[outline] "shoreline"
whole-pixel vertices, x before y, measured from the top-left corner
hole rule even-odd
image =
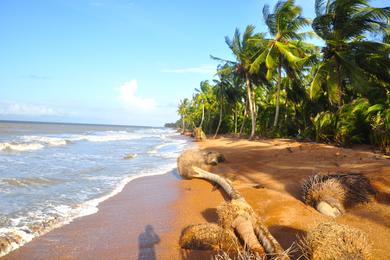
[[[166,209],[178,196],[175,185],[177,177],[173,170],[157,175],[139,177],[127,183],[121,192],[101,202],[98,206],[99,211],[93,214],[76,218],[70,223],[54,229],[34,239],[28,243],[0,258],[3,259],[104,259],[104,255],[112,259],[132,259],[138,255],[152,253],[147,250],[143,253],[139,241],[139,236],[150,224],[157,234],[166,232],[171,224],[174,212]],[[159,252],[165,249],[157,242],[155,249]],[[171,188],[167,190],[158,189],[162,185]],[[149,193],[152,189],[154,194]]]

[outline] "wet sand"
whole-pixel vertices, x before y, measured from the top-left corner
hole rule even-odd
[[[225,138],[198,143],[201,149],[215,150],[225,154],[227,162],[212,168],[213,172],[220,174],[230,179],[262,218],[272,233],[285,249],[289,247],[297,241],[297,236],[302,235],[322,221],[330,220],[302,202],[300,198],[300,185],[303,179],[314,173],[349,172],[358,172],[367,176],[379,192],[377,200],[348,210],[346,214],[340,217],[335,221],[362,229],[373,243],[373,259],[390,259],[390,182],[390,160],[382,155],[374,153],[368,149],[344,149],[322,144],[303,143],[287,140],[263,140],[251,142]],[[173,173],[163,175],[138,179],[128,184],[122,192],[99,205],[99,213],[75,220],[70,224],[50,232],[8,255],[3,259],[154,259],[154,255],[159,259],[209,259],[211,252],[180,250],[178,243],[181,231],[188,225],[209,222],[216,222],[216,207],[224,201],[223,194],[211,184],[202,180],[181,180]],[[293,257],[300,255],[297,251]],[[148,225],[154,229],[153,233]]]
[[[162,239],[161,235],[171,229],[175,213],[170,206],[178,197],[177,177],[174,172],[165,175],[139,178],[129,183],[122,192],[100,204],[98,213],[77,219],[71,223],[39,237],[22,247],[1,258],[5,260],[14,259],[63,259],[153,259],[154,255],[160,255],[171,254],[171,245],[168,240]]]

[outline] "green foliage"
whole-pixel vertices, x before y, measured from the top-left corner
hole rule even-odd
[[[336,134],[334,138],[336,143],[340,145],[349,145],[353,143],[364,143],[368,141],[369,135],[369,126],[368,115],[366,112],[370,106],[367,100],[363,99],[357,99],[352,102],[341,107],[337,113],[337,117],[338,119],[336,127]]]
[[[316,141],[319,142],[328,142],[332,141],[335,135],[335,131],[337,123],[337,118],[333,113],[329,111],[324,111],[326,112],[321,112],[314,118],[313,123],[315,129],[316,137]]]
[[[263,7],[263,16],[271,38],[266,38],[267,33],[256,32],[254,26],[248,25],[242,35],[237,28],[232,38],[225,37],[225,41],[234,56],[234,61],[211,57],[221,63],[217,69],[218,79],[211,82],[203,81],[191,99],[180,100],[178,111],[181,126],[188,129],[201,125],[206,134],[229,133],[251,135],[255,132],[265,137],[285,137],[312,140],[346,146],[357,143],[364,143],[376,145],[385,153],[390,153],[390,28],[390,7],[380,8],[371,7],[366,0],[315,0],[316,16],[312,23],[313,32],[304,31],[305,27],[310,25],[310,21],[301,15],[301,8],[296,6],[294,0],[286,0],[277,2],[271,13],[269,5]],[[322,48],[306,42],[305,37],[314,35],[321,38],[325,44]]]
[[[378,104],[373,106],[369,108],[370,117],[369,119],[372,131],[372,142],[378,146],[386,154],[390,154],[390,109],[388,103],[386,108]]]

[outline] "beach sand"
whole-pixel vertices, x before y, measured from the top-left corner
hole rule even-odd
[[[218,151],[225,155],[227,162],[215,167],[212,171],[228,178],[233,181],[233,185],[239,190],[249,203],[263,219],[270,231],[286,250],[297,241],[297,237],[301,236],[321,222],[331,220],[302,202],[300,188],[302,182],[306,177],[316,173],[355,172],[363,174],[369,178],[373,185],[379,192],[376,201],[349,209],[346,214],[336,219],[338,223],[346,224],[363,230],[373,244],[373,259],[390,259],[390,196],[390,162],[389,158],[372,152],[366,147],[350,149],[345,149],[323,144],[309,143],[302,143],[290,140],[265,140],[251,141],[223,138],[199,143],[201,149]],[[211,185],[192,182],[191,186],[194,191],[192,196],[196,198],[195,191],[198,185]],[[210,215],[215,215],[215,208],[220,202],[216,202],[214,208],[207,209]],[[299,250],[293,254],[293,259],[300,255]],[[203,198],[199,198],[199,203]]]
[[[177,185],[177,177],[173,172],[164,175],[139,178],[126,185],[123,191],[100,204],[98,213],[79,218],[67,225],[63,226],[35,239],[29,243],[5,256],[4,259],[130,259],[152,259],[155,254],[160,255],[171,254],[171,243],[160,236],[171,229],[175,213],[170,206],[178,197],[179,189]]]
[[[377,200],[348,210],[346,214],[336,219],[337,222],[350,225],[362,229],[373,243],[373,259],[390,259],[390,172],[390,159],[366,149],[344,149],[328,145],[309,143],[302,143],[289,140],[267,140],[251,141],[222,138],[199,143],[200,149],[215,150],[225,154],[227,162],[212,168],[212,171],[229,178],[261,217],[272,233],[286,250],[302,235],[322,221],[330,220],[302,202],[300,198],[300,186],[303,179],[315,173],[350,172],[358,172],[367,176],[379,191]],[[181,231],[188,225],[209,222],[216,222],[216,213],[215,208],[225,200],[223,194],[211,184],[202,180],[180,180],[174,172],[166,175],[141,178],[129,183],[122,192],[99,205],[99,213],[77,219],[70,224],[57,229],[42,236],[4,257],[4,259],[153,259],[155,254],[158,259],[210,259],[211,252],[180,250],[178,243]],[[299,256],[298,251],[292,257]]]

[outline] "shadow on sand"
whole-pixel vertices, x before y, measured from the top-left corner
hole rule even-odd
[[[159,243],[161,241],[160,240],[159,236],[155,233],[152,225],[149,225],[145,226],[145,231],[139,235],[138,239],[139,249],[138,260],[155,260],[156,258],[155,245]]]

